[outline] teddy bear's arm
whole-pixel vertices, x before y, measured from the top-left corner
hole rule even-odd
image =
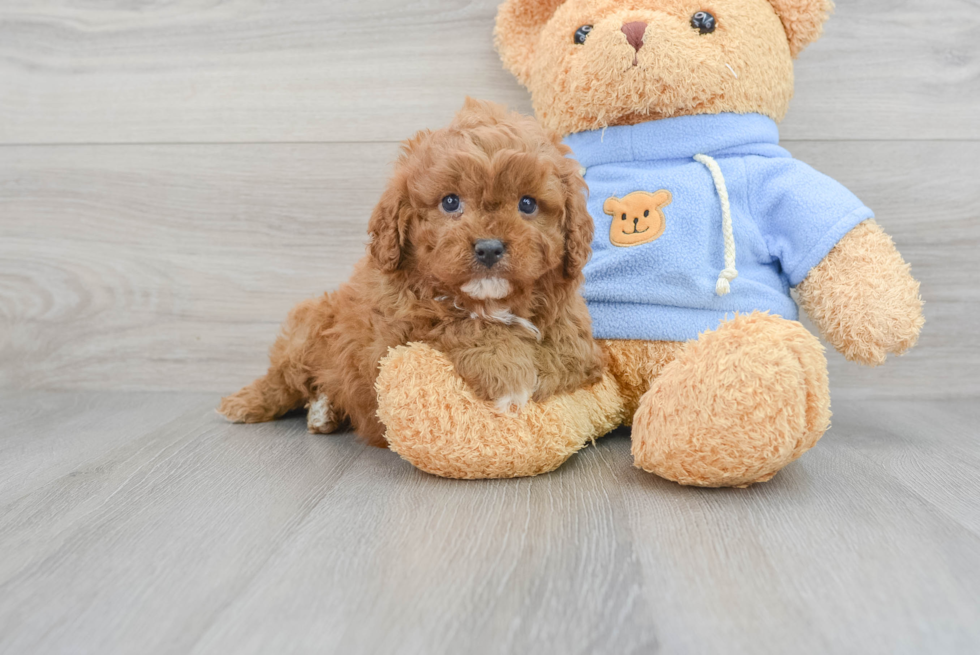
[[[882,365],[888,354],[902,354],[916,343],[924,321],[918,283],[911,275],[909,265],[904,261],[888,234],[873,220],[867,220],[851,230],[797,288],[801,306],[809,315],[825,339],[849,360],[872,366]]]
[[[508,478],[538,475],[555,469],[589,442],[609,432],[622,422],[622,401],[616,381],[608,375],[595,385],[567,394],[554,396],[544,403],[529,403],[519,414],[498,412],[490,404],[476,398],[455,370],[449,358],[429,345],[416,343],[392,349],[382,362],[377,380],[379,406],[377,414],[387,429],[386,438],[392,450],[420,469],[439,476],[464,479]]]

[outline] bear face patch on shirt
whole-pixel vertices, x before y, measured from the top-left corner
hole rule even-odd
[[[663,209],[672,203],[672,193],[663,189],[653,193],[638,191],[631,193],[623,198],[611,197],[604,203],[604,213],[611,216],[610,241],[613,245],[620,247],[629,247],[642,245],[655,241],[664,233],[666,226],[666,217]]]

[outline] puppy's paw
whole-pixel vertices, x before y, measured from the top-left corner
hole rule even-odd
[[[309,405],[307,419],[309,432],[313,434],[329,434],[335,432],[338,427],[338,423],[336,414],[331,405],[327,396],[321,394]]]
[[[495,406],[498,412],[505,414],[518,414],[529,401],[532,395],[533,391],[529,389],[506,394],[495,401]]]
[[[597,383],[602,377],[602,366],[597,364],[575,370],[570,368],[561,370],[555,373],[542,373],[532,398],[534,402],[544,402],[556,395],[572,393],[584,387]]]
[[[552,375],[542,375],[539,379],[538,383],[534,391],[532,398],[535,402],[542,402],[565,390],[566,385],[558,376]]]
[[[274,418],[274,413],[264,404],[260,395],[250,386],[245,388],[234,394],[223,398],[217,411],[232,423],[254,423],[267,421]]]
[[[489,403],[497,412],[505,414],[516,414],[528,403],[538,386],[538,374],[533,361],[522,348],[507,349],[502,347],[494,349],[475,349],[461,350],[451,355],[456,371],[470,389],[476,398]]]

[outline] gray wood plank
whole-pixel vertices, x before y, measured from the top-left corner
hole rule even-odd
[[[636,472],[632,486],[629,519],[635,541],[649,546],[639,550],[646,575],[645,588],[660,592],[649,600],[654,614],[667,629],[660,640],[665,652],[788,653],[973,653],[980,638],[980,568],[980,540],[909,491],[879,467],[841,453],[831,442],[849,437],[847,426],[838,425],[828,441],[767,485],[750,490],[748,494],[701,492],[680,489]]]
[[[231,391],[262,373],[277,327],[293,303],[341,284],[363,252],[367,217],[384,184],[397,149],[395,144],[321,144],[307,145],[0,147],[0,324],[0,388],[32,388]],[[974,338],[980,315],[980,291],[975,283],[975,252],[980,245],[979,143],[935,142],[789,142],[785,144],[800,158],[847,184],[874,209],[922,280],[928,324],[918,349],[878,370],[863,369],[830,352],[833,385],[844,395],[858,397],[940,397],[974,395],[980,392],[980,343]]]
[[[0,11],[0,143],[49,143],[385,141],[400,140],[419,127],[445,122],[467,94],[529,109],[528,95],[501,67],[492,47],[491,33],[497,0],[427,0],[411,3],[397,1],[256,3],[213,2],[206,5],[127,2],[96,5],[65,0],[38,0],[27,3],[6,2]],[[980,55],[974,43],[980,24],[980,7],[970,0],[866,0],[840,3],[823,39],[802,55],[797,68],[797,100],[784,128],[788,139],[980,139],[980,126],[975,119],[980,93]]]
[[[476,482],[442,480],[414,471],[388,453],[373,452],[362,458],[328,502],[321,503],[288,547],[281,550],[252,585],[208,630],[193,653],[252,653],[275,652],[384,653],[651,652],[657,646],[656,625],[650,619],[633,545],[624,533],[618,501],[618,466],[610,466],[600,451],[588,451],[554,474],[534,479]],[[270,631],[272,625],[304,626],[298,631]]]
[[[909,408],[902,400],[870,403],[840,403],[835,409],[834,423],[849,427],[851,434],[845,439],[838,439],[835,444],[887,470],[906,488],[929,502],[940,512],[980,536],[980,494],[976,493],[980,471],[980,402],[961,402],[939,401],[917,402]]]
[[[178,414],[178,420],[150,432],[0,509],[0,653],[69,652],[79,653],[186,652],[215,616],[236,597],[343,476],[345,471],[368,447],[352,439],[309,436],[302,419],[258,426],[231,426],[209,409],[216,398],[197,396],[198,402],[209,406]],[[141,430],[138,420],[115,431]]]
[[[661,652],[680,653],[974,653],[980,646],[980,541],[975,522],[978,497],[980,475],[956,462],[977,456],[975,401],[838,401],[835,425],[818,447],[769,483],[744,490],[701,490],[679,487],[632,468],[627,435],[613,436],[586,450],[554,474],[526,480],[468,482],[444,480],[419,473],[388,451],[365,448],[349,436],[308,436],[301,417],[259,426],[229,426],[202,409],[191,409],[84,467],[82,476],[63,475],[0,510],[0,652],[149,653],[361,653]],[[944,464],[961,477],[955,489],[944,490],[932,473]],[[917,471],[901,464],[926,458],[928,468]],[[58,448],[39,441],[36,450]],[[13,413],[5,402],[0,419]]]
[[[0,440],[0,507],[56,479],[77,474],[92,462],[150,431],[166,425],[175,417],[202,403],[199,395],[171,393],[130,393],[23,392],[2,394],[3,436]]]
[[[9,156],[0,165],[0,325],[0,377],[7,386],[76,388],[82,378],[99,388],[226,390],[263,370],[264,355],[288,309],[301,299],[322,293],[345,279],[364,251],[367,219],[382,189],[398,147],[394,145],[266,146],[0,149]]]

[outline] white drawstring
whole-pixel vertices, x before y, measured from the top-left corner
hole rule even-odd
[[[736,268],[736,253],[729,197],[725,180],[722,172],[716,160],[707,155],[699,154],[694,156],[695,160],[705,166],[711,174],[721,203],[725,256],[725,267],[720,273],[716,286],[716,295],[721,296],[727,295],[730,291],[730,283],[738,277],[738,272]]]

